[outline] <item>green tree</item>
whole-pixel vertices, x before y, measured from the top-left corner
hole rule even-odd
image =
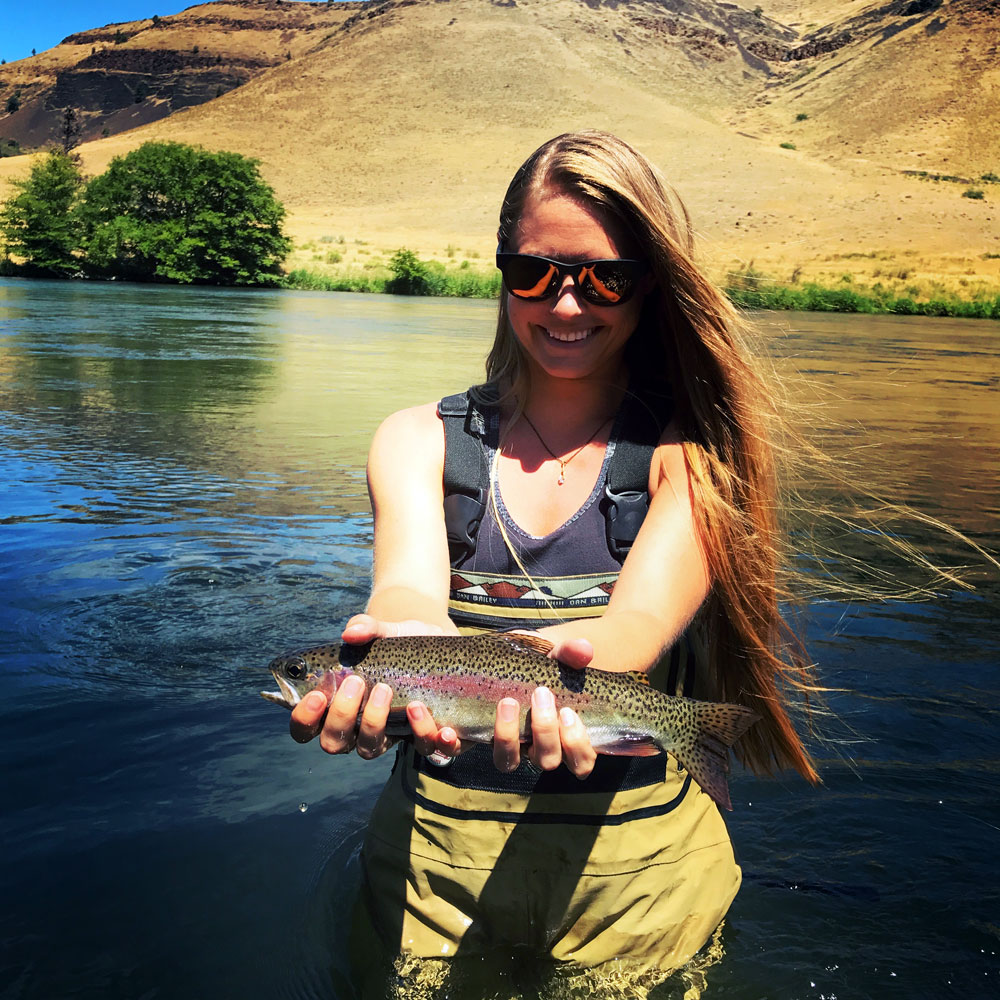
[[[61,148],[51,150],[42,160],[34,164],[28,178],[13,183],[19,192],[7,201],[0,212],[0,230],[7,254],[22,258],[30,270],[42,274],[62,276],[80,271],[80,261],[74,252],[79,248],[79,229],[75,208],[83,182],[78,167]]]
[[[84,248],[89,264],[103,273],[136,280],[154,280],[231,285],[273,284],[279,280],[280,266],[292,245],[281,229],[285,209],[259,175],[257,162],[232,152],[210,152],[177,142],[149,142],[123,157],[113,159],[107,171],[88,184],[80,213],[84,228]]]

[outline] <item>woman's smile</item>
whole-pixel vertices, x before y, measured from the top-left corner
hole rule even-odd
[[[548,328],[543,328],[548,337],[564,343],[569,343],[581,341],[589,338],[595,334],[599,328],[594,326],[588,328],[573,330],[563,330]]]

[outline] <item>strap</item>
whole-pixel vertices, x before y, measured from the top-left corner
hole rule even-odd
[[[662,431],[653,414],[638,401],[629,397],[623,415],[622,429],[609,465],[603,508],[606,520],[606,534],[609,551],[616,560],[623,563],[634,542],[648,509],[649,502],[648,487],[650,463]]]
[[[445,434],[444,491],[444,510],[451,565],[455,566],[475,550],[476,538],[486,506],[489,472],[482,440],[486,432],[485,418],[470,397],[469,391],[443,398],[438,405],[438,413],[443,422]]]

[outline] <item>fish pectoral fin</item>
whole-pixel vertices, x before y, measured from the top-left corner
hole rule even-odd
[[[481,638],[495,641],[515,650],[536,652],[547,656],[553,648],[554,644],[550,641],[534,634],[513,632],[493,632],[485,634]]]
[[[664,752],[660,746],[647,734],[631,733],[622,733],[605,743],[594,747],[599,753],[614,756],[629,756],[642,757],[655,756]]]

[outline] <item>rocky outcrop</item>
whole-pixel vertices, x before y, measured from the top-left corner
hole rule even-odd
[[[302,53],[368,4],[360,3],[293,3],[280,0],[223,0],[189,8],[175,15],[109,25],[72,34],[61,42],[63,59],[50,69],[53,60],[27,59],[7,67],[0,77],[0,137],[13,139],[27,150],[58,138],[65,109],[72,108],[79,116],[83,141],[115,133],[218,98],[266,70],[292,58],[292,49]],[[17,94],[17,111],[3,115],[10,96]]]

